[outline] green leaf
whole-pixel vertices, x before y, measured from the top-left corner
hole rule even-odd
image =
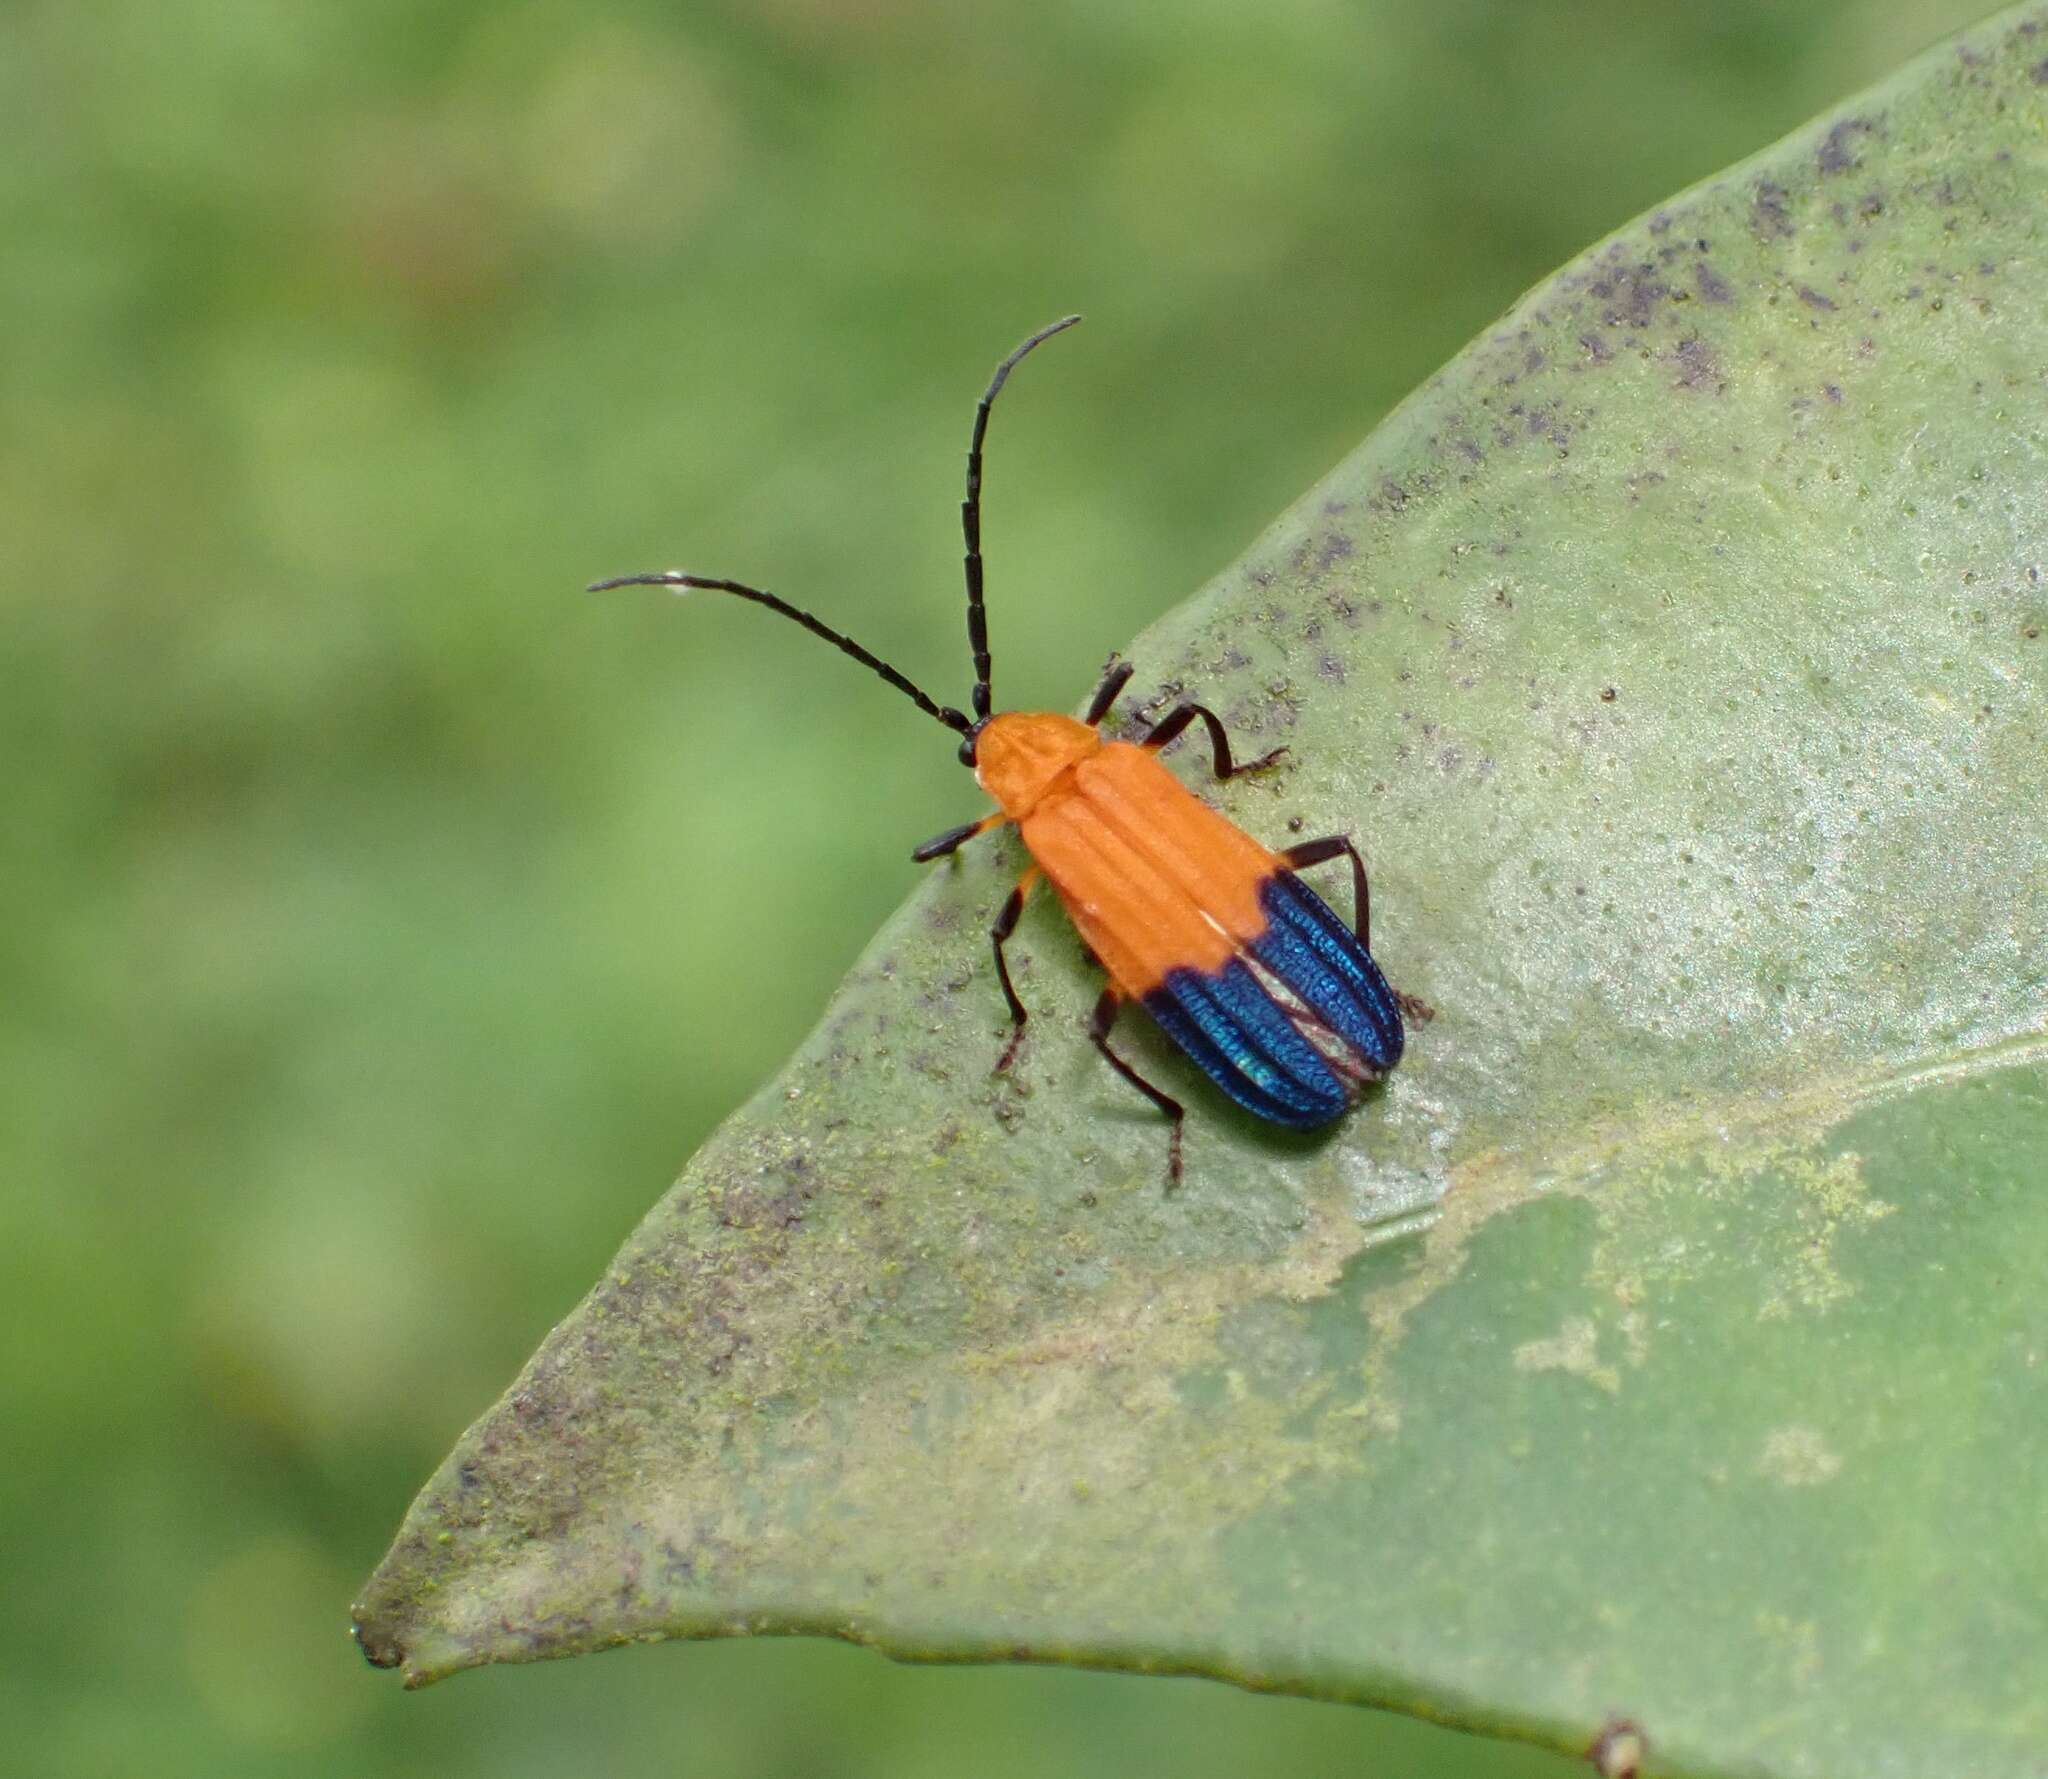
[[[1216,799],[1263,838],[1356,829],[1373,863],[1376,949],[1391,976],[1441,1009],[1390,1082],[1326,1139],[1289,1138],[1235,1113],[1135,1019],[1131,1053],[1191,1104],[1186,1186],[1163,1190],[1164,1129],[1082,1039],[1094,981],[1056,907],[1036,905],[1014,952],[1035,1023],[1014,1076],[990,1074],[1006,1026],[983,935],[1022,858],[995,840],[942,867],[881,934],[790,1068],[712,1139],[595,1288],[427,1486],[357,1610],[363,1648],[410,1680],[648,1638],[811,1630],[920,1659],[1024,1658],[1212,1674],[1579,1748],[1616,1712],[1644,1727],[1655,1772],[1866,1775],[2036,1772],[2048,1758],[2048,1189],[2048,848],[2041,807],[2048,748],[2048,243],[2048,9],[1995,20],[1752,161],[1674,200],[1563,269],[1407,403],[1230,572],[1134,646],[1148,702],[1197,689],[1249,748],[1288,744],[1286,767]]]

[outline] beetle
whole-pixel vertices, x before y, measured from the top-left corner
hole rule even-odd
[[[727,593],[785,616],[863,664],[960,737],[959,757],[999,808],[915,847],[915,862],[939,860],[982,833],[1014,824],[1031,859],[989,930],[997,977],[1013,1024],[995,1070],[1011,1068],[1028,1023],[1004,953],[1034,886],[1049,881],[1107,982],[1088,1022],[1088,1038],[1113,1069],[1170,1120],[1169,1183],[1182,1179],[1184,1105],[1141,1073],[1109,1043],[1120,1010],[1134,999],[1221,1091],[1262,1120],[1304,1131],[1331,1123],[1402,1059],[1404,1018],[1429,1018],[1427,1005],[1392,988],[1371,955],[1369,884],[1363,857],[1347,833],[1271,850],[1200,801],[1159,761],[1159,752],[1199,720],[1206,732],[1217,782],[1272,766],[1287,749],[1236,762],[1223,721],[1199,701],[1183,700],[1137,740],[1104,740],[1099,731],[1135,669],[1113,655],[1084,716],[993,710],[980,526],[983,450],[991,407],[1012,371],[1037,346],[1081,320],[1075,314],[1033,332],[997,368],[975,411],[962,507],[968,633],[976,676],[969,713],[940,704],[898,670],[809,612],[745,583],[671,569],[596,581],[591,592],[640,585]],[[1351,865],[1355,926],[1346,926],[1296,872],[1341,857]]]

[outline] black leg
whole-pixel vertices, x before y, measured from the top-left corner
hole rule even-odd
[[[1000,825],[1005,818],[998,814],[956,827],[934,837],[915,848],[911,856],[915,862],[924,863],[951,854],[968,840],[993,827]]]
[[[1123,1004],[1123,998],[1113,986],[1104,990],[1095,1007],[1089,1025],[1089,1039],[1110,1064],[1124,1079],[1143,1093],[1171,1121],[1169,1149],[1169,1188],[1180,1185],[1183,1173],[1182,1134],[1185,1113],[1183,1105],[1146,1079],[1109,1047],[1108,1037]]]
[[[1177,737],[1198,717],[1204,722],[1211,742],[1215,777],[1221,781],[1270,766],[1288,751],[1284,746],[1273,750],[1257,759],[1240,764],[1233,764],[1227,733],[1220,718],[1204,705],[1190,701],[1176,706],[1144,738],[1141,745],[1150,750],[1162,749]]]
[[[1351,838],[1345,834],[1303,843],[1283,850],[1280,855],[1290,869],[1299,869],[1322,863],[1342,855],[1350,858],[1354,887],[1354,929],[1362,947],[1370,953],[1370,912],[1368,879],[1363,860]],[[1395,999],[1410,1020],[1420,1023],[1435,1018],[1435,1009],[1418,997],[1398,989],[1393,989]]]
[[[1019,920],[1029,893],[1039,874],[1035,866],[1027,869],[1001,908],[990,934],[998,976],[1013,1023],[1012,1033],[996,1065],[997,1074],[1006,1071],[1012,1064],[1025,1032],[1028,1015],[1015,990],[1008,970],[1004,948]]]
[[[1134,666],[1112,655],[1105,667],[1104,677],[1092,699],[1084,719],[1090,728],[1099,726],[1106,717],[1124,687],[1135,672]]]
[[[1350,836],[1339,835],[1302,843],[1282,850],[1280,855],[1290,869],[1303,869],[1346,855],[1350,858],[1354,888],[1354,929],[1362,947],[1370,953],[1370,910],[1368,877],[1362,858]]]

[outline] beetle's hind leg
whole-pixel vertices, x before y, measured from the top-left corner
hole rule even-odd
[[[1197,702],[1184,701],[1169,712],[1142,740],[1140,745],[1151,752],[1162,749],[1173,741],[1198,717],[1205,725],[1211,745],[1214,774],[1218,782],[1272,766],[1289,750],[1284,746],[1274,749],[1256,759],[1234,764],[1225,725],[1214,712]]]
[[[1099,997],[1090,1020],[1088,1034],[1091,1042],[1120,1076],[1144,1094],[1170,1121],[1168,1189],[1179,1186],[1183,1176],[1183,1151],[1182,1138],[1185,1110],[1181,1103],[1150,1082],[1110,1047],[1107,1040],[1125,1000],[1115,986],[1109,986]]]
[[[1323,863],[1341,856],[1349,856],[1354,888],[1354,930],[1362,947],[1369,953],[1371,949],[1369,883],[1365,864],[1351,836],[1345,834],[1300,843],[1282,850],[1280,856],[1290,870],[1299,870]]]
[[[996,1065],[995,1072],[1001,1073],[1010,1069],[1025,1034],[1028,1014],[1014,988],[1006,960],[1005,947],[1020,918],[1027,899],[1041,874],[1037,866],[1028,866],[1000,909],[990,934],[998,977],[1013,1022],[1011,1034]]]
[[[1349,856],[1354,888],[1354,930],[1362,948],[1370,955],[1370,911],[1368,874],[1361,855],[1350,835],[1338,835],[1301,843],[1282,850],[1280,856],[1290,869],[1303,869],[1342,856]],[[1420,1023],[1434,1018],[1436,1010],[1421,998],[1395,988],[1393,993],[1404,1014],[1413,1022]]]

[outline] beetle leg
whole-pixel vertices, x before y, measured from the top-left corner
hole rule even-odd
[[[1270,766],[1289,750],[1283,745],[1254,760],[1234,765],[1226,731],[1221,719],[1211,710],[1197,702],[1185,701],[1174,708],[1144,737],[1140,745],[1154,751],[1162,749],[1175,739],[1198,717],[1204,722],[1211,743],[1215,777],[1220,781]]]
[[[961,825],[936,836],[915,848],[912,857],[915,862],[924,863],[951,854],[968,840],[1003,823],[1006,818],[999,812],[973,822]]]
[[[1302,843],[1282,850],[1280,856],[1290,869],[1299,869],[1322,863],[1340,856],[1349,856],[1354,887],[1354,929],[1362,947],[1370,954],[1370,913],[1368,877],[1363,860],[1350,836],[1339,835]],[[1394,988],[1395,999],[1409,1019],[1419,1023],[1433,1018],[1436,1010],[1419,997]]]
[[[1037,866],[1028,866],[1000,910],[990,933],[998,976],[1013,1023],[1013,1029],[996,1066],[996,1073],[1007,1071],[1013,1062],[1025,1032],[1028,1014],[1014,988],[1006,962],[1005,946],[1015,929],[1029,894],[1041,874]]]
[[[1354,888],[1354,929],[1362,947],[1370,953],[1370,910],[1368,877],[1362,857],[1350,835],[1338,835],[1301,843],[1282,850],[1280,856],[1291,870],[1311,867],[1341,856],[1349,856]]]
[[[1119,1075],[1144,1094],[1171,1121],[1169,1149],[1169,1189],[1179,1185],[1183,1175],[1182,1134],[1185,1112],[1182,1104],[1154,1085],[1109,1047],[1108,1038],[1125,999],[1115,987],[1105,989],[1095,1005],[1089,1026],[1089,1039]]]
[[[1091,701],[1084,719],[1090,728],[1099,726],[1106,717],[1124,687],[1135,672],[1135,666],[1112,655],[1105,666],[1104,675]]]

